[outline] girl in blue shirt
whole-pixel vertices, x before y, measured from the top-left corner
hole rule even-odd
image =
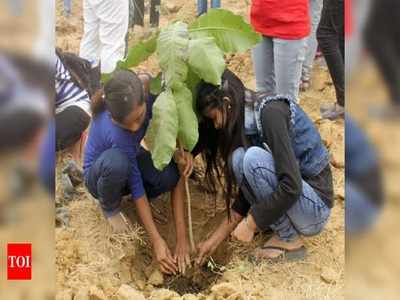
[[[84,167],[85,183],[90,193],[99,201],[105,216],[115,231],[123,231],[128,229],[126,218],[121,211],[121,200],[124,195],[131,194],[141,220],[146,231],[149,235],[153,246],[155,256],[163,273],[174,274],[178,271],[184,273],[185,269],[190,263],[189,249],[185,227],[184,212],[184,178],[190,175],[192,167],[191,154],[176,152],[177,161],[186,162],[179,166],[173,161],[161,172],[154,167],[150,154],[141,144],[152,115],[152,107],[155,97],[146,92],[141,80],[134,72],[123,70],[114,73],[113,77],[106,83],[104,90],[94,96],[92,107],[93,117],[85,150]],[[149,201],[170,190],[176,229],[176,238],[177,242],[174,255],[170,251],[167,244],[158,231],[151,212]]]

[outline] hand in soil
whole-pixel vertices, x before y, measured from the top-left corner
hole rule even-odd
[[[190,249],[189,245],[187,241],[183,241],[185,242],[178,242],[176,246],[174,258],[176,262],[177,260],[178,265],[178,269],[179,273],[184,274],[185,274],[186,270],[186,268],[191,266],[190,255]]]
[[[236,228],[232,233],[232,237],[242,242],[246,242],[248,243],[252,241],[256,230],[254,221],[253,221],[251,216],[249,216],[241,221]]]
[[[209,239],[205,241],[198,244],[196,248],[197,248],[198,254],[196,261],[196,265],[200,266],[204,265],[204,264],[207,260],[214,252],[216,249],[216,245]]]
[[[160,239],[155,242],[153,246],[154,246],[155,257],[157,261],[160,266],[161,271],[166,274],[172,274],[176,275],[178,270],[178,269],[176,265],[176,261],[172,256],[167,244],[161,237]]]

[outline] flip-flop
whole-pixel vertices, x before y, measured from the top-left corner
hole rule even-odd
[[[278,256],[273,258],[269,258],[265,257],[266,258],[256,257],[255,253],[250,256],[250,260],[254,263],[258,263],[264,260],[271,262],[293,261],[302,260],[306,257],[307,253],[307,250],[304,245],[299,248],[291,250],[282,247],[276,246],[271,246],[263,246],[256,249],[266,250],[269,249],[283,251],[281,252],[283,253]]]

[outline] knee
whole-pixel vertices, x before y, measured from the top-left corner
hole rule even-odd
[[[243,159],[243,168],[245,175],[253,173],[254,171],[262,165],[263,166],[271,166],[271,168],[273,168],[274,162],[271,153],[259,147],[250,147],[246,152]]]
[[[243,177],[243,162],[245,154],[245,151],[243,147],[240,147],[233,152],[232,157],[232,169],[234,173],[237,183],[240,185],[242,181]]]
[[[300,235],[302,235],[306,237],[310,237],[315,236],[321,233],[324,227],[325,223],[324,221],[324,223],[316,225],[309,226],[298,231],[302,234]]]
[[[102,177],[106,177],[113,178],[118,180],[128,178],[130,173],[130,163],[127,155],[119,150],[115,149],[110,149],[106,151],[102,154],[101,171]]]

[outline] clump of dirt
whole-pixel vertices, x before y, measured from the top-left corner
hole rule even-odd
[[[228,245],[221,245],[220,249],[225,249],[223,257],[221,251],[217,252],[208,262],[207,264],[201,267],[193,267],[188,270],[184,275],[173,276],[169,276],[165,279],[164,286],[166,288],[175,291],[181,295],[188,294],[197,294],[201,292],[208,291],[221,277],[226,269],[225,265],[229,263],[232,255],[232,251],[226,247]]]

